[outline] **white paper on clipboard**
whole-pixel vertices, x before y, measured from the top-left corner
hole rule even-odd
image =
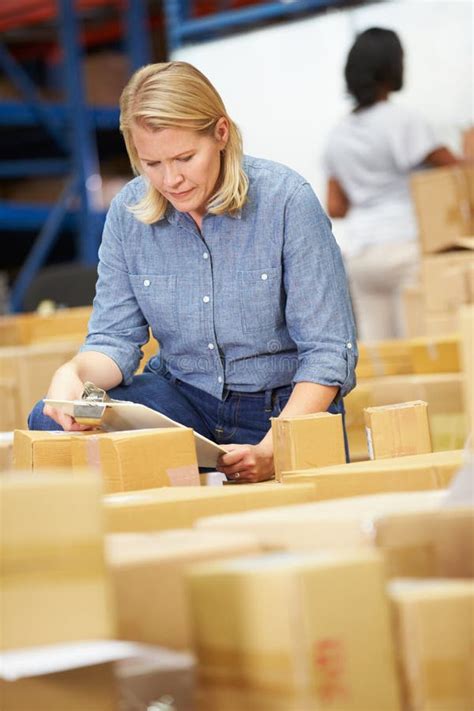
[[[144,405],[126,401],[108,401],[99,404],[105,406],[105,411],[100,422],[100,429],[107,432],[118,431],[161,428],[176,427],[186,427],[167,416]],[[195,440],[198,463],[200,467],[216,468],[218,456],[226,452],[224,448],[194,431]],[[74,408],[78,406],[82,408],[89,405],[86,400],[62,400],[44,399],[45,403],[74,417]],[[96,408],[98,403],[91,402],[89,407]]]

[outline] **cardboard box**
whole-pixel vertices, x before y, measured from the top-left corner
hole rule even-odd
[[[359,387],[370,388],[370,405],[375,406],[382,406],[410,400],[422,400],[428,403],[428,411],[433,451],[440,451],[457,449],[463,447],[467,434],[467,425],[464,410],[464,377],[462,373],[437,373],[433,374],[393,376],[368,380],[358,384],[356,391]]]
[[[22,346],[53,341],[64,341],[70,339],[77,343],[83,340],[87,334],[88,323],[92,310],[90,306],[63,309],[59,309],[48,315],[44,315],[34,312],[0,317],[0,346]]]
[[[365,408],[365,418],[369,455],[371,459],[379,459],[432,452],[432,448],[428,416],[428,410],[426,402],[420,401],[414,401],[379,407]]]
[[[102,474],[105,493],[155,488],[162,486],[200,486],[199,474],[193,430],[189,428],[172,428],[91,434],[87,439],[76,438],[71,444],[72,465],[74,469],[81,469],[85,467],[95,467]]]
[[[474,336],[474,306],[465,306],[460,311],[461,333],[460,346],[463,372],[465,380],[465,386],[463,392],[463,400],[468,417],[468,428],[471,438],[471,449],[474,449]]]
[[[413,339],[409,342],[409,346],[412,359],[413,372],[416,374],[437,373],[451,373],[460,371],[459,340],[458,336],[434,338],[436,337],[425,337],[417,339]]]
[[[406,580],[393,581],[388,588],[394,609],[402,678],[402,687],[405,691],[407,707],[420,710],[443,709],[451,711],[470,711],[474,706],[474,679],[472,664],[472,652],[474,644],[474,581],[438,580]]]
[[[452,312],[453,316],[459,305],[472,302],[474,296],[473,289],[474,255],[471,250],[456,250],[447,253],[425,256],[422,261],[421,276],[424,308],[427,316],[431,313]],[[451,327],[451,333],[455,332],[455,323]]]
[[[359,343],[359,358],[356,371],[358,378],[366,378],[405,374],[412,373],[412,364],[408,344],[406,340],[399,339],[397,340],[389,340],[367,343]]]
[[[445,311],[441,312],[430,312],[425,314],[425,336],[430,337],[444,337],[459,333],[459,320],[457,312],[453,311]]]
[[[392,474],[399,475],[407,484],[411,474],[419,474],[435,484],[435,488],[446,488],[464,463],[464,452],[461,448],[457,450],[437,452],[424,454],[364,461],[320,469],[306,470],[296,470],[289,474],[283,473],[283,483],[302,483],[331,477],[340,478],[341,484],[334,483],[334,489],[343,499],[346,490],[342,488],[348,476],[355,476],[354,481],[365,476],[374,478],[367,481],[376,481],[386,475]],[[319,499],[317,482],[315,497]],[[364,495],[361,491],[360,495]]]
[[[425,491],[419,492],[387,493],[288,506],[281,506],[270,510],[248,511],[237,514],[222,514],[199,519],[196,524],[196,528],[216,531],[245,532],[256,536],[259,542],[265,549],[296,550],[308,549],[312,550],[331,549],[350,546],[373,546],[373,519],[384,514],[411,511],[437,510],[441,505],[445,496],[444,491]]]
[[[15,469],[23,471],[30,471],[58,469],[72,469],[72,443],[77,440],[81,440],[92,435],[87,431],[82,432],[46,431],[15,430],[13,444],[13,465]]]
[[[10,431],[15,428],[19,420],[19,397],[18,388],[14,378],[2,378],[0,381],[0,400],[2,405],[0,409],[0,431]]]
[[[444,508],[434,511],[397,513],[379,517],[374,520],[374,542],[385,555],[388,577],[445,577],[468,578],[474,577],[474,508],[457,507],[452,509]]]
[[[0,378],[12,378],[18,386],[18,413],[19,420],[15,423],[15,427],[26,428],[28,416],[35,403],[46,396],[52,376],[58,367],[76,355],[80,344],[76,342],[63,343],[57,342],[29,346],[0,348]]]
[[[346,551],[318,554],[277,554],[195,566],[189,576],[190,596],[194,624],[199,675],[205,682],[230,683],[241,687],[288,695],[304,692],[313,702],[313,707],[323,710],[381,709],[399,711],[400,704],[382,560],[372,551]]]
[[[107,532],[125,532],[163,530],[191,527],[198,518],[218,513],[229,513],[312,501],[314,494],[314,484],[281,485],[273,482],[266,482],[259,484],[254,484],[219,487],[167,487],[145,490],[139,492],[111,494],[104,497]]]
[[[80,477],[69,474],[23,474],[16,472],[0,477],[2,532],[1,542],[2,564],[0,572],[2,579],[0,649],[12,649],[72,640],[109,638],[114,633],[109,592],[106,582],[103,551],[102,514],[100,503],[101,487],[97,475],[83,473]]]
[[[1,711],[119,711],[118,699],[113,668],[113,664],[100,664],[59,672],[26,677],[12,681],[0,680]]]
[[[315,486],[315,499],[319,501],[323,500],[401,491],[415,491],[433,489],[443,489],[448,486],[463,464],[463,450],[454,450],[409,456],[356,462],[341,466],[312,470],[295,471],[289,474],[283,473],[282,481],[296,483],[313,482]]]
[[[279,482],[283,471],[335,465],[346,461],[342,420],[342,416],[325,413],[318,413],[304,416],[272,418],[272,432],[274,453],[275,477]]]
[[[7,432],[0,432],[0,472],[9,470],[12,466],[13,458],[13,433]]]
[[[246,534],[223,534],[190,529],[152,533],[126,534],[110,534],[106,541],[106,553],[116,604],[119,638],[181,650],[191,649],[192,644],[192,631],[184,580],[185,571],[192,563],[259,553],[261,549],[254,537]]]
[[[425,307],[422,285],[414,285],[412,286],[405,286],[402,290],[401,294],[403,309],[405,331],[406,337],[411,338],[425,335]]]
[[[439,252],[451,249],[464,243],[464,238],[473,234],[472,217],[472,206],[469,183],[472,178],[471,174],[473,169],[456,166],[425,170],[413,174],[411,178],[411,189],[418,221],[419,236],[423,253],[427,254]]]

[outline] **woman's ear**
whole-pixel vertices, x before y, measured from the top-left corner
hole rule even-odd
[[[214,135],[215,138],[220,145],[221,149],[224,149],[227,144],[229,137],[229,122],[227,118],[223,116],[217,122],[215,126]]]

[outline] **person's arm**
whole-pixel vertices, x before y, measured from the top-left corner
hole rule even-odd
[[[338,180],[334,178],[329,178],[327,185],[327,212],[331,218],[341,218],[345,217],[350,206],[349,200],[346,194]]]
[[[425,157],[424,162],[425,163],[433,167],[440,167],[456,165],[459,165],[463,162],[455,156],[448,148],[442,146],[432,151]]]
[[[104,390],[108,390],[122,383],[122,374],[118,366],[110,357],[99,352],[87,351],[89,352],[80,353],[60,367],[54,374],[46,398],[60,400],[71,400],[80,399],[83,391],[85,382],[90,381]],[[52,418],[65,430],[70,431],[88,429],[88,427],[77,424],[72,417],[46,404],[42,413]]]
[[[228,453],[220,457],[219,468],[229,479],[233,479],[236,473],[240,474],[237,481],[244,483],[254,483],[272,478],[274,470],[272,430],[270,429],[258,445],[230,445],[226,447]],[[334,386],[327,386],[309,382],[298,382],[295,386],[289,400],[279,416],[283,417],[303,415],[321,412],[326,412],[337,394],[338,388]]]

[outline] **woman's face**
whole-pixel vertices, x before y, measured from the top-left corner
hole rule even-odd
[[[206,211],[206,205],[216,186],[221,168],[221,152],[227,143],[229,130],[227,118],[223,117],[217,122],[213,135],[203,135],[191,130],[176,128],[167,128],[154,131],[138,125],[132,128],[132,139],[139,157],[142,171],[152,184],[179,212],[189,212],[194,219],[198,218],[198,225]]]

